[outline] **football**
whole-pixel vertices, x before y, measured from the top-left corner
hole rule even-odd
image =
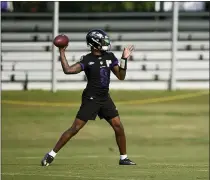
[[[68,45],[69,41],[69,39],[66,35],[62,34],[63,35],[59,35],[54,38],[53,42],[56,47],[64,47]]]

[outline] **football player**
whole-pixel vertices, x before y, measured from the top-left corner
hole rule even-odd
[[[117,109],[109,94],[110,75],[111,70],[119,80],[124,80],[126,75],[127,61],[131,54],[134,48],[133,46],[127,47],[125,48],[119,61],[118,60],[113,53],[109,51],[111,46],[109,37],[103,30],[97,29],[93,29],[87,33],[86,38],[87,45],[90,46],[90,50],[91,52],[81,57],[80,61],[70,66],[67,61],[65,55],[65,48],[59,48],[60,55],[61,59],[61,63],[63,70],[64,74],[76,74],[84,71],[88,80],[87,85],[83,92],[81,106],[71,127],[63,133],[53,149],[48,153],[44,157],[41,162],[41,166],[47,166],[51,164],[54,159],[56,155],[63,146],[84,127],[88,120],[96,120],[97,114],[101,119],[105,119],[110,125],[113,129],[115,133],[116,140],[120,155],[119,165],[137,165],[127,157],[126,143],[126,138],[123,126]]]

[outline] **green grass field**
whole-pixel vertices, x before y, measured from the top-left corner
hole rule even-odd
[[[45,153],[51,150],[63,131],[67,129],[73,121],[79,106],[81,91],[62,91],[55,94],[43,91],[15,92],[8,92],[4,91],[2,95],[2,180],[7,180],[122,180],[209,180],[209,96],[208,92],[202,95],[194,94],[198,91],[179,91],[175,92],[157,91],[111,91],[111,95],[115,101],[125,128],[127,136],[128,153],[130,158],[137,163],[137,166],[118,166],[119,155],[114,137],[114,133],[107,123],[103,120],[90,121],[71,142],[68,143],[58,154],[52,166],[46,167],[40,167],[40,161]]]

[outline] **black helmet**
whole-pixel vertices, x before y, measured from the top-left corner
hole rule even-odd
[[[93,47],[91,48],[97,49],[102,51],[106,51],[110,50],[110,41],[108,36],[103,30],[99,29],[93,29],[91,30],[87,33],[86,38],[87,45]]]

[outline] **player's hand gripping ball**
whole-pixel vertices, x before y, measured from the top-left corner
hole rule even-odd
[[[63,35],[59,35],[54,38],[53,42],[56,47],[62,48],[68,46],[69,40],[69,38],[65,35],[61,34]]]

